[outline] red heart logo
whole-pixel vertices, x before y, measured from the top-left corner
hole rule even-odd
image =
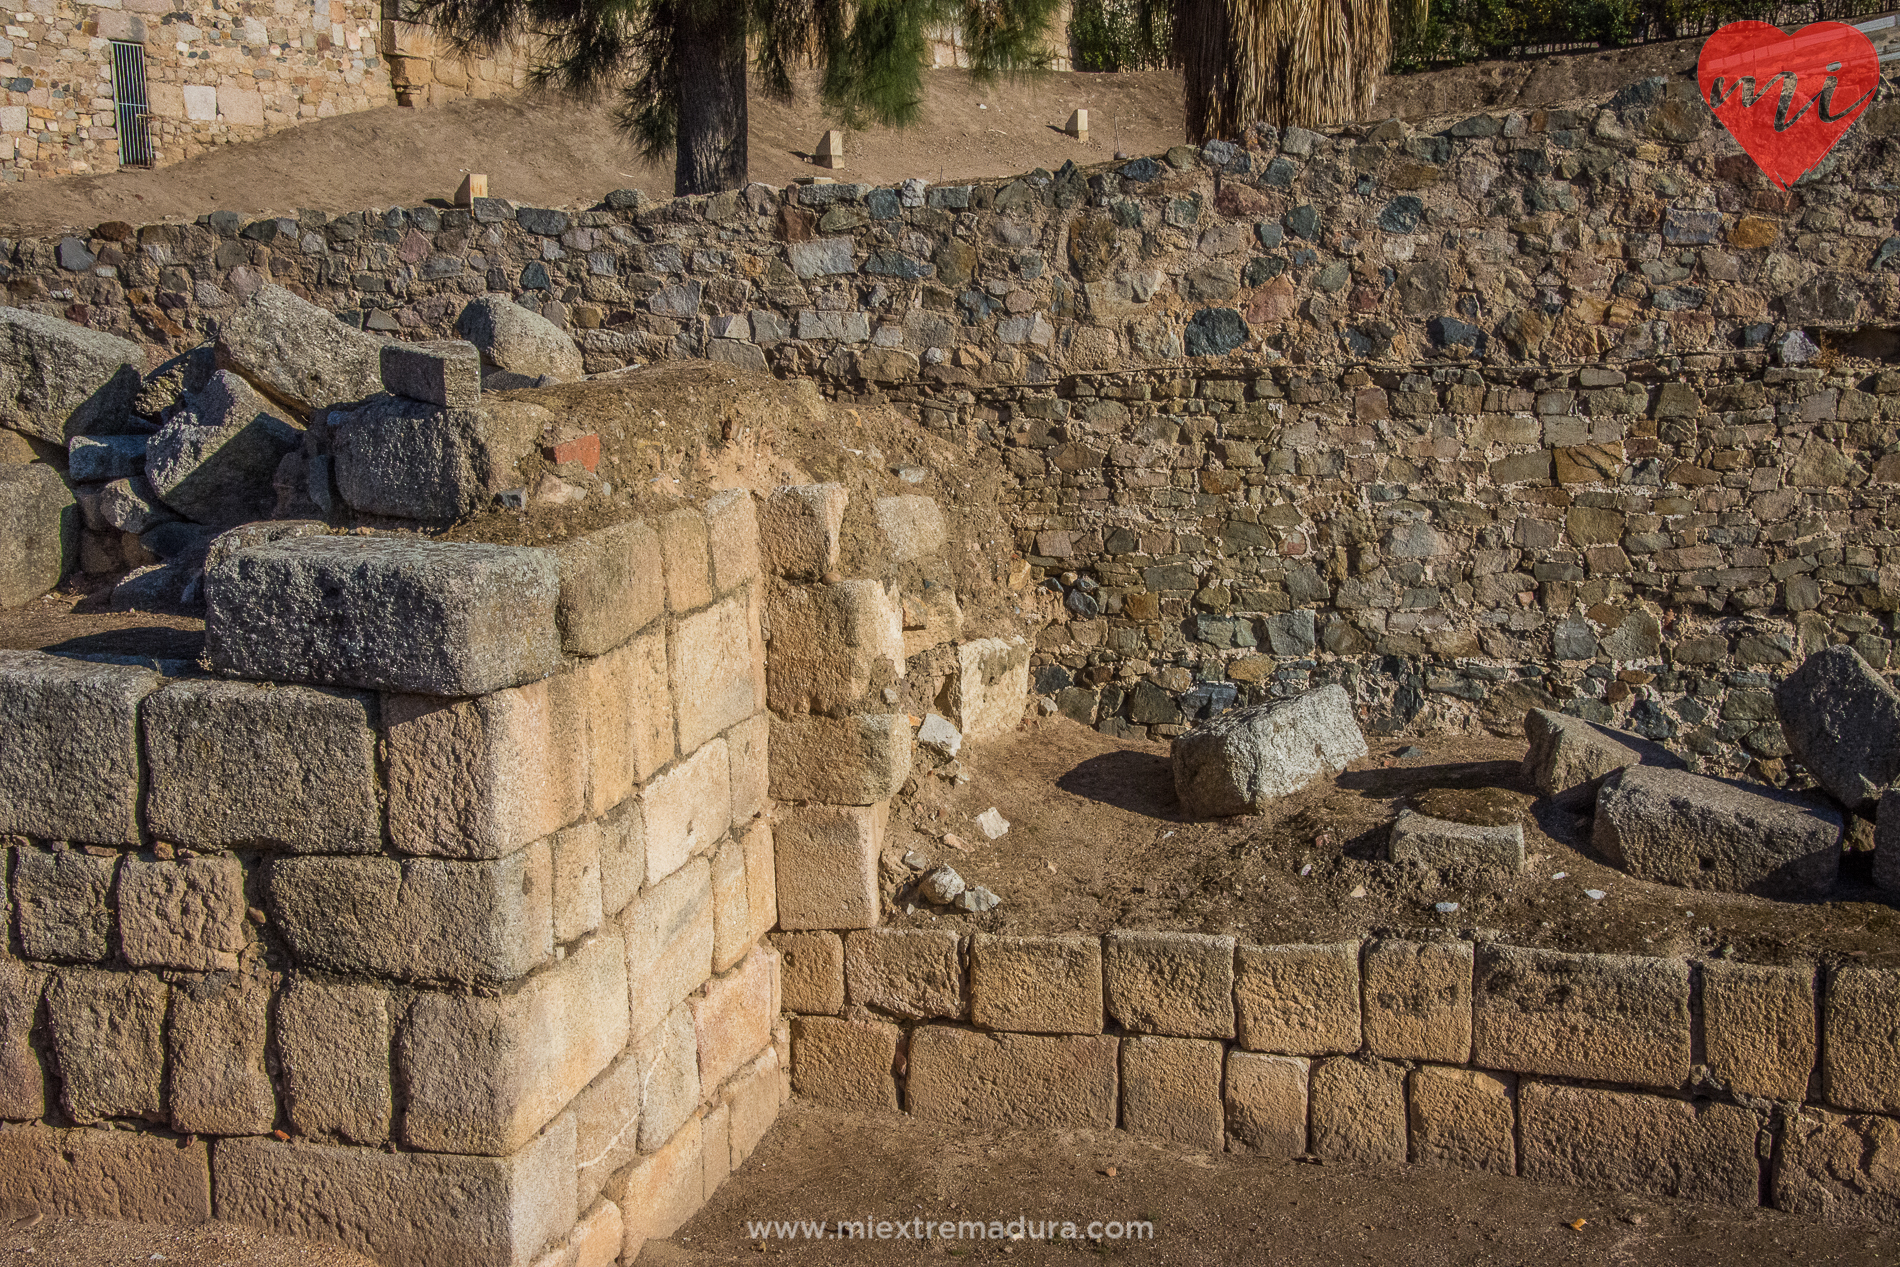
[[[1768,23],[1738,20],[1719,29],[1704,43],[1698,63],[1698,84],[1712,111],[1769,178],[1784,190],[1815,167],[1872,101],[1880,76],[1878,54],[1865,33],[1839,22],[1814,22],[1791,35]]]

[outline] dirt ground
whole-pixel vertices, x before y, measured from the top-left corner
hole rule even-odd
[[[48,1216],[34,1212],[0,1209],[0,1263],[12,1267],[148,1267],[156,1263],[178,1264],[182,1267],[374,1267],[369,1259],[340,1247],[262,1233],[246,1228],[216,1223],[190,1227]]]
[[[141,224],[224,209],[250,216],[308,208],[331,213],[449,198],[469,169],[487,173],[492,195],[532,205],[559,206],[594,200],[613,188],[634,187],[660,199],[672,195],[672,163],[648,167],[612,126],[609,108],[550,96],[466,101],[435,109],[389,107],[317,121],[152,171],[128,171],[8,186],[0,196],[0,231],[31,235],[86,228],[114,219]],[[965,71],[933,70],[924,75],[923,122],[912,129],[873,128],[849,133],[842,179],[888,184],[913,176],[940,181],[1005,176],[1075,160],[1080,166],[1106,161],[1117,153],[1154,154],[1185,140],[1180,78],[1174,72],[1058,73],[979,84]],[[1693,69],[1699,40],[1596,53],[1564,54],[1387,78],[1371,115],[1417,119],[1491,109],[1542,107],[1597,96],[1640,78]],[[806,156],[829,122],[810,90],[786,104],[755,92],[749,105],[751,179],[779,185],[819,173]],[[1089,109],[1092,135],[1084,143],[1060,131],[1073,109]]]
[[[1162,929],[1227,934],[1261,944],[1324,942],[1383,932],[1448,935],[1494,932],[1515,945],[1656,955],[1720,956],[1766,963],[1845,958],[1872,964],[1900,965],[1900,913],[1870,883],[1870,854],[1850,854],[1833,901],[1796,902],[1680,888],[1634,879],[1600,861],[1589,845],[1589,820],[1539,799],[1521,771],[1523,740],[1429,737],[1381,739],[1343,774],[1285,799],[1265,814],[1204,822],[1186,821],[1175,799],[1166,745],[1115,740],[1058,716],[1000,740],[965,748],[954,767],[918,777],[916,794],[894,807],[885,853],[887,880],[918,875],[900,861],[908,849],[1000,894],[1002,906],[982,915],[948,912],[910,896],[888,914],[898,927],[940,927],[1013,934]],[[1529,866],[1520,875],[1442,874],[1391,864],[1381,856],[1391,820],[1405,804],[1446,817],[1523,823]],[[994,806],[1012,826],[1004,837],[987,841],[974,818]]]
[[[1650,1267],[1715,1267],[1786,1262],[1814,1265],[1891,1263],[1900,1255],[1900,1234],[1885,1229],[1835,1225],[1770,1210],[1741,1210],[1419,1167],[1314,1166],[1240,1156],[1196,1154],[1115,1131],[980,1131],[880,1113],[855,1114],[793,1103],[751,1157],[675,1237],[646,1245],[639,1267],[715,1267],[719,1264],[889,1264],[960,1259],[1018,1263],[1248,1264],[1252,1267],[1522,1267],[1527,1264]],[[748,1221],[1015,1219],[1078,1221],[1140,1220],[1153,1223],[1153,1240],[1041,1243],[1029,1241],[848,1241],[748,1236]]]

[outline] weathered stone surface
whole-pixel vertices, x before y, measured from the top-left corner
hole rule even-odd
[[[0,954],[0,1120],[32,1120],[40,1118],[46,1111],[45,1072],[33,1043],[41,1000],[48,974],[8,955]]]
[[[593,829],[571,828],[555,834],[550,840],[552,895],[552,935],[554,943],[564,945],[597,928],[603,920],[600,845],[604,832],[595,824],[588,824]]]
[[[1773,1174],[1773,1205],[1782,1211],[1819,1217],[1831,1222],[1872,1222],[1891,1224],[1900,1218],[1900,1123],[1886,1116],[1841,1114],[1813,1106],[1804,1106],[1783,1125],[1780,1153]]]
[[[805,486],[786,486],[775,489],[762,505],[758,518],[762,560],[767,570],[794,580],[819,580],[837,567],[839,538],[848,495],[842,483]]]
[[[1251,1053],[1235,1048],[1227,1052],[1223,1093],[1230,1149],[1285,1159],[1306,1153],[1308,1141],[1308,1087],[1311,1062],[1305,1058]]]
[[[1415,1164],[1514,1175],[1516,1171],[1516,1078],[1476,1070],[1421,1064],[1408,1077],[1408,1119],[1410,1131],[1410,1161]]]
[[[597,657],[578,661],[569,677],[548,680],[549,699],[558,714],[550,719],[554,733],[563,737],[547,754],[557,763],[584,773],[586,785],[585,812],[594,815],[606,814],[632,797],[638,785],[674,757],[674,718],[662,630],[656,627]],[[579,752],[574,751],[572,731],[577,720],[585,725]],[[571,776],[557,779],[554,786],[571,788]],[[721,805],[727,798],[724,789],[712,788]]]
[[[1232,710],[1174,740],[1172,755],[1175,789],[1185,812],[1196,817],[1220,817],[1260,811],[1270,802],[1344,769],[1349,762],[1367,754],[1366,746],[1345,690],[1335,685],[1311,691],[1291,701]]]
[[[231,973],[216,973],[192,982],[182,982],[173,993],[167,1039],[170,1057],[168,1106],[173,1129],[185,1134],[259,1135],[268,1133],[275,1124],[277,1108],[265,1055],[272,985],[268,980]]]
[[[241,550],[207,570],[206,651],[216,668],[240,676],[453,696],[479,695],[543,678],[557,668],[560,644],[555,618],[559,589],[558,567],[552,554],[531,548],[384,538],[309,536]]]
[[[1324,945],[1240,946],[1237,951],[1234,982],[1239,1045],[1248,1050],[1307,1056],[1356,1051],[1361,1045],[1359,942],[1355,941]]]
[[[178,517],[161,501],[145,476],[141,474],[109,482],[96,496],[96,501],[88,503],[86,512],[93,526],[112,529],[138,536],[159,525],[176,522]]]
[[[1553,796],[1593,784],[1616,770],[1640,764],[1680,770],[1682,761],[1666,749],[1638,736],[1545,709],[1531,709],[1525,713],[1524,726],[1530,749],[1524,760],[1525,773],[1541,793]]]
[[[606,816],[589,824],[582,824],[573,830],[598,833],[601,864],[601,901],[603,917],[610,918],[620,913],[635,897],[644,883],[645,854],[644,823],[641,805],[637,799],[628,799]]]
[[[633,1033],[646,1033],[659,1025],[675,1005],[703,984],[711,974],[713,926],[709,863],[696,857],[664,880],[652,885],[622,914],[621,923],[626,935],[627,977],[634,985],[630,1000]]]
[[[265,848],[301,853],[366,853],[381,848],[382,822],[377,770],[377,702],[374,696],[298,687],[268,687],[235,681],[188,680],[175,682],[145,699],[140,713],[151,782],[145,809],[151,834],[166,842],[201,849]]]
[[[1838,811],[1817,798],[1677,771],[1635,766],[1606,777],[1598,794],[1592,842],[1608,861],[1639,878],[1687,887],[1732,892],[1805,896],[1829,891],[1838,876],[1841,853],[1842,819]]]
[[[837,1107],[897,1112],[900,1107],[893,1073],[903,1032],[892,1023],[838,1019],[826,1016],[794,1016],[791,1026],[794,1058],[791,1063],[792,1088],[799,1097]]]
[[[897,595],[875,580],[848,580],[831,585],[775,586],[767,603],[767,703],[775,713],[838,712],[862,699],[872,687],[888,685],[903,677],[905,670],[902,606]]]
[[[467,409],[480,405],[482,370],[480,350],[465,340],[431,340],[418,342],[392,342],[383,344],[380,355],[381,380],[385,390],[393,395],[446,408]]]
[[[1900,971],[1847,965],[1829,972],[1823,1009],[1822,1088],[1825,1101],[1843,1108],[1900,1115],[1900,1050],[1894,1042],[1892,1018],[1900,1007]]]
[[[845,1003],[844,953],[842,940],[836,932],[815,930],[798,932],[778,932],[770,940],[781,956],[781,990],[784,1008],[791,1013],[809,1015],[835,1015],[843,1011]]]
[[[942,547],[946,538],[946,526],[941,508],[933,498],[921,494],[876,499],[874,506],[875,517],[888,545],[889,556],[893,562],[907,562],[932,556]]]
[[[483,366],[532,379],[549,377],[562,382],[575,381],[584,376],[581,353],[571,338],[554,323],[500,296],[486,296],[471,303],[457,319],[456,332],[478,349]]]
[[[1876,886],[1889,891],[1900,890],[1900,789],[1890,788],[1882,794],[1877,806],[1873,868],[1873,880]]]
[[[362,513],[443,524],[488,507],[496,493],[516,482],[515,463],[532,451],[551,415],[540,406],[499,400],[478,406],[444,407],[396,397],[379,397],[352,411],[331,413],[335,487],[349,506]]]
[[[499,860],[482,860],[303,857],[276,859],[266,871],[265,892],[272,921],[298,963],[339,972],[375,974],[408,981],[505,982],[521,977],[553,954],[550,846],[544,840]]]
[[[579,671],[468,700],[445,700],[428,695],[384,696],[382,709],[387,738],[389,836],[400,852],[455,857],[500,858],[577,820],[586,810],[589,764],[575,755],[588,752],[588,714],[581,693],[590,678]],[[615,675],[608,673],[603,684],[611,687]],[[595,670],[611,667],[595,661]]]
[[[217,367],[233,371],[284,407],[306,419],[327,406],[364,400],[381,392],[381,340],[344,325],[334,315],[274,284],[264,283],[218,325]]]
[[[984,638],[961,644],[957,649],[957,668],[952,681],[950,712],[966,742],[978,742],[1013,732],[1022,720],[1027,703],[1029,646],[1018,639]]]
[[[1314,1061],[1309,1077],[1311,1152],[1325,1160],[1367,1165],[1404,1163],[1407,1159],[1407,1112],[1404,1090],[1405,1070],[1398,1064],[1340,1056]]]
[[[1709,959],[1699,965],[1703,1035],[1707,1063],[1713,1077],[1742,1094],[1786,1101],[1805,1100],[1816,1061],[1817,1031],[1814,969],[1806,965],[1774,966]]]
[[[33,652],[0,651],[0,710],[9,720],[0,730],[0,831],[49,839],[109,845],[136,844],[141,839],[136,812],[140,781],[136,716],[140,701],[160,684],[158,673],[142,668],[75,661]]]
[[[1562,1086],[1528,1080],[1519,1091],[1520,1174],[1526,1178],[1585,1187],[1752,1207],[1760,1201],[1757,1141],[1760,1123],[1754,1113],[1734,1105]]]
[[[738,966],[707,981],[703,992],[689,1000],[698,1054],[697,1064],[704,1094],[709,1097],[724,1083],[770,1047],[772,1028],[780,1013],[778,983],[779,964],[777,952],[769,947],[755,947]]]
[[[756,580],[761,574],[761,549],[757,512],[752,493],[745,489],[729,489],[715,494],[705,502],[704,514],[715,592],[723,596],[745,583]]]
[[[1096,1036],[1047,1037],[984,1033],[946,1025],[927,1025],[912,1031],[906,1097],[908,1110],[918,1116],[988,1128],[1000,1126],[1107,1129],[1116,1124],[1118,1039]]]
[[[834,718],[806,714],[790,718],[772,717],[769,746],[770,794],[776,799],[844,806],[868,806],[888,800],[902,787],[910,771],[912,737],[907,718],[901,714],[867,714]]]
[[[784,809],[774,826],[776,891],[780,927],[790,930],[868,928],[877,925],[881,911],[877,871],[888,811],[888,801],[866,806],[811,805]]]
[[[603,1070],[628,1042],[627,971],[621,936],[610,933],[596,937],[510,994],[497,997],[428,993],[418,996],[396,1043],[396,1067],[407,1091],[400,1135],[409,1146],[433,1151],[505,1157],[521,1149]]]
[[[45,992],[46,1015],[62,1107],[70,1120],[83,1125],[116,1116],[163,1121],[164,1027],[169,989],[155,974],[68,969],[55,973]]]
[[[604,1192],[625,1213],[621,1261],[632,1262],[639,1256],[646,1240],[668,1237],[695,1214],[705,1199],[704,1157],[701,1119],[692,1117],[659,1151],[643,1158],[614,1177]]]
[[[760,712],[727,732],[726,739],[731,766],[730,780],[733,804],[733,827],[739,830],[769,807],[769,764],[768,749],[770,730],[770,717]]]
[[[748,718],[763,707],[765,678],[756,606],[739,593],[677,622],[668,637],[668,664],[675,696],[680,751],[689,753],[721,731]]]
[[[6,306],[0,309],[0,425],[63,447],[72,435],[124,431],[145,361],[143,349],[128,340],[28,310]]]
[[[1524,867],[1524,840],[1522,824],[1480,825],[1442,820],[1402,807],[1393,823],[1388,842],[1388,856],[1391,861],[1447,870],[1496,870],[1514,874]]]
[[[652,528],[642,521],[628,521],[569,539],[554,548],[559,561],[560,597],[557,615],[564,650],[575,655],[599,656],[623,644],[658,617],[664,609],[664,581],[658,553],[658,539]]]
[[[964,1014],[963,968],[960,961],[958,933],[945,929],[871,929],[852,932],[845,937],[845,963],[849,1003],[909,1019],[958,1018]]]
[[[383,1262],[400,1262],[418,1267],[528,1267],[542,1250],[570,1229],[575,1213],[575,1134],[572,1119],[565,1116],[525,1148],[504,1158],[448,1156],[255,1139],[219,1141],[212,1164],[221,1220],[343,1245]]]
[[[1812,655],[1776,687],[1775,700],[1784,735],[1794,756],[1827,792],[1849,810],[1872,805],[1900,774],[1900,696],[1852,647],[1834,646]]]
[[[295,1133],[320,1139],[334,1137],[354,1144],[379,1145],[388,1140],[394,1118],[390,1050],[393,1030],[388,992],[369,985],[331,983],[302,975],[294,976],[277,1003],[275,1044],[283,1079],[286,1111]]]
[[[116,897],[121,954],[134,966],[213,972],[234,970],[245,943],[244,871],[237,858],[226,855],[167,861],[127,857],[120,867]]]
[[[637,1071],[639,1119],[636,1138],[639,1151],[654,1152],[663,1147],[693,1113],[702,1098],[692,1007],[680,1002],[655,1029],[634,1038],[627,1054]]]
[[[781,1104],[781,1071],[776,1051],[768,1047],[732,1083],[729,1091],[731,1111],[730,1133],[731,1165],[735,1171],[752,1152],[775,1120]]]
[[[1103,937],[1106,1013],[1131,1031],[1179,1037],[1233,1038],[1235,1031],[1234,980],[1235,938],[1199,934],[1152,932],[1115,931]]]
[[[113,921],[110,895],[119,860],[112,857],[94,857],[69,849],[56,852],[25,845],[14,848],[13,888],[15,917],[22,952],[33,960],[59,962],[92,962],[108,957]]]
[[[775,847],[771,822],[761,819],[748,826],[738,842],[744,858],[747,917],[744,939],[749,942],[756,942],[778,924]]]
[[[302,446],[304,433],[276,415],[266,399],[239,376],[221,370],[150,440],[144,474],[165,504],[186,518],[209,525],[230,526],[268,517],[277,499],[271,480],[284,456]]]
[[[705,517],[696,509],[687,507],[659,516],[657,526],[668,609],[677,614],[694,611],[706,605],[713,597],[709,543]]]
[[[1685,1082],[1691,1067],[1689,969],[1682,960],[1613,955],[1576,954],[1487,944],[1477,948],[1473,1062],[1484,1068],[1671,1088]]]
[[[75,435],[67,441],[68,477],[77,482],[103,482],[128,477],[142,470],[150,437],[137,433],[133,435]]]
[[[669,876],[694,855],[709,854],[715,844],[728,832],[731,821],[730,763],[724,740],[715,739],[649,781],[641,794],[647,846],[646,874],[650,882]]]
[[[187,1142],[161,1133],[90,1129],[51,1129],[37,1122],[25,1125],[0,1125],[0,1205],[80,1218],[189,1225],[209,1221],[213,1213],[208,1141]]]
[[[631,1050],[621,1055],[577,1096],[570,1107],[576,1122],[577,1178],[577,1199],[583,1207],[598,1197],[613,1175],[638,1157],[637,1143],[641,1116],[643,1067]]]
[[[972,940],[970,958],[971,1016],[976,1024],[988,1029],[1035,1033],[1096,1034],[1102,1032],[1104,1013],[1102,952],[1098,937],[1035,937],[1001,936],[978,933]]]
[[[0,466],[0,608],[13,608],[29,603],[55,588],[77,562],[81,515],[70,488],[54,467],[40,462],[14,466]]]
[[[1126,1131],[1212,1152],[1222,1151],[1225,1135],[1222,1092],[1223,1045],[1217,1041],[1145,1036],[1125,1038],[1120,1045],[1121,1126]]]
[[[1472,1045],[1472,993],[1474,954],[1472,944],[1463,941],[1422,943],[1386,939],[1369,946],[1363,958],[1364,1029],[1367,1048],[1375,1055],[1389,1058],[1462,1063],[1469,1059]]]

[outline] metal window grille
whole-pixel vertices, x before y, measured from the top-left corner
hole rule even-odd
[[[153,161],[147,119],[149,112],[144,63],[144,50],[141,44],[111,41],[115,103],[120,165],[130,167],[150,167]]]

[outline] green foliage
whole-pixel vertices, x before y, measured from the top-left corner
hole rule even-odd
[[[1166,65],[1173,31],[1169,6],[1148,0],[1074,0],[1069,32],[1075,70],[1102,72],[1154,69]]]

